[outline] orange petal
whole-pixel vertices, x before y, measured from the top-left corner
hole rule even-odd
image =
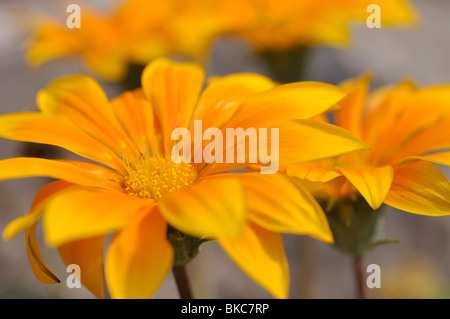
[[[123,128],[128,134],[130,138],[142,151],[149,146],[154,149],[157,149],[157,142],[154,121],[154,116],[152,106],[146,98],[142,89],[137,89],[137,90],[126,92],[111,101],[111,104],[118,119]]]
[[[59,246],[70,241],[102,235],[122,228],[134,214],[144,208],[150,209],[154,204],[152,200],[146,200],[121,193],[90,188],[82,187],[75,187],[67,191],[60,193],[47,204],[43,218],[43,224],[47,241],[50,245]]]
[[[15,113],[0,116],[0,136],[4,138],[21,141],[54,145],[64,148],[76,154],[118,169],[122,169],[122,164],[119,158],[115,155],[113,151],[94,138],[88,135],[78,128],[68,120],[62,116],[50,114],[44,114],[36,112],[27,112],[25,113]]]
[[[289,275],[288,264],[284,252],[282,240],[281,236],[277,233],[266,230],[250,222],[244,229],[241,237],[236,239],[222,238],[218,239],[221,246],[243,271],[259,284],[270,292],[275,298],[287,298],[289,290]]]
[[[350,80],[339,85],[349,94],[338,103],[341,108],[339,112],[336,112],[336,124],[341,127],[349,131],[358,137],[361,137],[362,126],[363,122],[363,117],[366,105],[366,100],[370,83],[370,76],[366,74],[355,80]]]
[[[172,226],[184,233],[201,238],[205,236],[215,238],[219,236],[238,237],[241,233],[246,221],[246,217],[247,209],[244,189],[238,181],[230,179],[226,180],[210,178],[210,179],[199,182],[179,191],[169,193],[164,195],[157,204],[162,214],[168,222]]]
[[[394,177],[394,171],[391,165],[388,165],[369,169],[358,169],[338,168],[346,178],[350,181],[366,200],[371,207],[375,210],[381,206],[389,191]]]
[[[423,160],[412,162],[408,162],[396,169],[393,182],[390,190],[384,202],[393,207],[410,213],[433,216],[441,216],[450,214],[450,202],[449,198],[450,190],[450,183],[445,176],[435,165]]]
[[[325,183],[330,181],[342,175],[341,173],[334,170],[335,165],[334,160],[323,160],[318,162],[306,163],[297,164],[289,166],[286,171],[287,175],[296,177],[314,182]]]
[[[80,266],[80,280],[82,284],[98,298],[104,298],[103,289],[104,282],[103,265],[103,253],[105,236],[99,236],[95,237],[73,241],[62,245],[58,247],[59,253],[66,266],[73,264]]]
[[[107,252],[106,267],[106,275],[109,289],[113,298],[149,298],[153,296],[173,265],[174,252],[172,247],[168,241],[166,236],[167,224],[156,208],[150,211],[145,210],[134,216],[122,230],[114,235]]]
[[[49,270],[45,264],[40,252],[36,238],[36,223],[31,226],[27,228],[25,233],[27,254],[29,262],[34,274],[39,281],[43,283],[49,284],[60,283],[60,280]]]
[[[65,116],[73,123],[92,137],[97,139],[110,148],[117,154],[121,154],[123,149],[127,146],[134,146],[120,126],[115,116],[111,106],[104,92],[97,82],[88,76],[80,75],[75,75],[62,78],[52,83],[38,93],[37,102],[41,111],[45,114],[56,114]]]
[[[171,133],[175,129],[181,127],[188,128],[193,117],[195,109],[204,80],[204,74],[202,69],[199,65],[192,63],[174,63],[167,59],[161,58],[149,64],[145,69],[142,76],[142,87],[155,112],[161,126],[163,137],[165,154],[170,154]]]
[[[0,161],[0,181],[4,180],[38,176],[43,176],[63,180],[75,184],[112,189],[117,189],[117,185],[96,172],[88,171],[76,166],[60,161],[50,160],[38,158],[13,158]]]
[[[199,119],[203,121],[203,128],[215,127],[219,128],[229,120],[237,109],[242,101],[261,92],[265,91],[274,87],[275,83],[265,76],[254,74],[234,74],[219,78],[214,78],[202,94],[197,107],[194,119]]]

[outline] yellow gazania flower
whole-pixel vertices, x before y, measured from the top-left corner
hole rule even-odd
[[[189,63],[177,64],[165,59],[158,59],[143,70],[142,89],[127,92],[109,102],[98,84],[89,77],[78,75],[57,80],[39,93],[37,99],[40,112],[20,113],[0,116],[0,137],[16,140],[58,145],[97,163],[68,160],[50,160],[35,158],[16,158],[0,161],[0,180],[33,176],[46,176],[59,180],[43,186],[36,196],[28,215],[19,218],[6,227],[4,238],[10,238],[25,229],[28,254],[33,271],[41,281],[51,283],[57,280],[44,264],[35,239],[36,221],[42,216],[46,242],[57,247],[64,261],[81,265],[83,284],[100,298],[103,294],[103,247],[106,234],[115,232],[106,255],[106,279],[113,298],[151,297],[173,265],[174,252],[165,234],[168,224],[187,235],[216,239],[233,260],[252,278],[277,297],[288,297],[288,268],[279,232],[310,235],[326,242],[333,241],[324,213],[312,196],[294,180],[282,174],[266,175],[253,171],[228,173],[233,170],[251,166],[245,163],[174,163],[171,158],[171,132],[178,127],[191,128],[194,120],[202,120],[204,130],[209,127],[226,128],[279,128],[279,166],[335,156],[367,147],[342,128],[308,119],[325,111],[342,99],[344,93],[334,86],[312,82],[303,82],[277,86],[268,78],[253,74],[239,74],[214,79],[200,95],[204,77],[202,67]]]
[[[291,166],[287,171],[289,175],[297,176],[318,184],[326,183],[319,188],[318,194],[330,199],[330,206],[337,201],[347,198],[356,199],[360,194],[374,210],[384,203],[401,210],[412,213],[435,216],[450,214],[450,202],[449,198],[450,184],[445,176],[433,163],[450,166],[450,97],[450,85],[440,85],[423,88],[417,88],[409,81],[402,82],[395,86],[383,87],[368,95],[370,77],[366,75],[346,82],[341,85],[349,94],[340,103],[341,111],[336,113],[335,118],[337,125],[348,130],[368,144],[371,150],[349,153],[335,159]]]
[[[203,58],[215,37],[225,29],[225,19],[221,19],[220,8],[221,4],[215,1],[192,0],[188,1],[174,0],[132,0],[124,2],[122,6],[110,13],[99,13],[85,5],[81,5],[81,28],[70,29],[66,26],[65,15],[63,21],[56,21],[47,18],[36,22],[39,26],[33,33],[27,53],[27,59],[31,65],[38,66],[50,60],[70,56],[80,56],[90,69],[98,75],[108,80],[115,81],[121,80],[125,77],[129,64],[145,65],[152,60],[158,57],[170,55],[184,55],[199,59]]]
[[[374,2],[369,0],[286,0],[282,1],[272,0],[234,0],[236,7],[241,8],[235,12],[241,12],[240,19],[234,17],[230,18],[234,23],[235,32],[248,39],[258,50],[285,50],[293,47],[320,44],[343,44],[350,40],[349,26],[351,22],[365,22],[370,15],[367,11],[367,7]],[[381,26],[388,26],[400,24],[412,24],[416,19],[416,14],[407,0],[383,0],[375,2],[381,7]]]

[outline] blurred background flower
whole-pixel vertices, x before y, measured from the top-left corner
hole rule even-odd
[[[319,44],[308,48],[308,62],[302,70],[302,78],[336,84],[346,79],[357,77],[364,70],[372,70],[376,76],[371,88],[397,82],[406,77],[414,78],[420,86],[450,81],[450,35],[447,31],[450,27],[450,4],[447,0],[409,1],[420,15],[420,23],[413,28],[391,28],[382,23],[381,29],[368,29],[364,22],[351,24],[347,27],[353,39],[345,48]],[[33,15],[21,11],[19,16],[26,18],[18,24],[16,11],[19,6],[33,12],[40,11],[46,16],[64,23],[67,16],[66,7],[74,1],[43,0],[38,2],[29,0],[0,1],[0,81],[1,113],[29,110],[35,107],[35,98],[37,91],[58,77],[69,74],[87,72],[77,58],[52,60],[37,69],[29,69],[23,58],[29,43],[24,40],[30,36],[23,21],[35,28]],[[369,291],[371,296],[387,297],[385,286],[400,284],[395,276],[388,276],[388,269],[392,269],[404,256],[414,253],[432,261],[439,274],[442,285],[448,288],[450,281],[450,217],[436,218],[395,212],[390,208],[386,213],[387,222],[384,231],[387,238],[401,238],[402,244],[390,245],[370,252],[366,257],[366,264],[379,263],[382,273],[381,289]],[[350,262],[327,245],[304,238],[285,236],[285,247],[291,273],[291,297],[354,298],[354,288]],[[271,296],[240,271],[216,245],[204,246],[199,257],[189,265],[195,296],[228,298],[269,297]],[[40,285],[30,270],[24,248],[24,238],[19,236],[8,243],[0,242],[0,294],[3,298],[20,297],[41,298],[45,297],[72,298],[94,296],[84,289],[69,289],[64,285]],[[272,71],[262,56],[256,52],[254,45],[240,36],[227,36],[215,41],[213,46],[209,46],[208,75],[224,75],[237,72],[255,72],[272,76]],[[8,185],[0,184],[0,202],[5,213],[0,216],[0,229],[4,228],[9,221],[25,213],[30,207],[33,196],[46,179],[10,181]],[[55,267],[55,274],[66,279],[66,269],[56,252],[42,246],[42,256]],[[88,3],[100,15],[113,14],[114,9],[122,6],[122,1],[93,0]],[[21,150],[18,143],[1,140],[0,159],[17,156]],[[170,275],[156,297],[178,297],[173,279]],[[101,81],[109,97],[116,96],[124,90],[122,86],[115,83]],[[238,26],[244,22],[241,15],[236,14],[234,23]],[[370,14],[364,9],[362,16],[366,18]]]
[[[111,6],[108,11],[95,10],[81,3],[81,28],[68,28],[66,24],[66,16],[61,14],[53,19],[32,14],[31,34],[27,57],[31,65],[38,66],[52,59],[74,56],[81,56],[88,68],[100,76],[111,81],[122,81],[130,73],[129,66],[143,66],[158,56],[179,55],[207,62],[209,53],[214,42],[222,36],[232,35],[242,37],[250,43],[260,55],[266,59],[274,74],[282,82],[291,82],[296,80],[294,71],[300,73],[302,66],[293,63],[301,57],[308,46],[320,44],[331,45],[344,45],[350,41],[350,25],[355,22],[365,23],[368,15],[367,10],[371,0],[343,0],[288,0],[284,1],[264,0],[160,0],[156,1],[136,0],[129,0],[118,6]],[[381,23],[385,27],[396,25],[410,26],[415,23],[417,18],[415,12],[407,0],[383,0],[376,3],[382,8]]]

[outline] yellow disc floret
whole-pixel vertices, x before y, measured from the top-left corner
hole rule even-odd
[[[122,187],[127,194],[141,198],[157,200],[167,193],[176,191],[191,185],[194,181],[197,175],[197,170],[192,164],[183,162],[179,163],[175,163],[170,157],[166,158],[159,156],[144,156],[137,159],[136,156],[133,161],[126,161],[128,175],[123,177],[122,183]]]

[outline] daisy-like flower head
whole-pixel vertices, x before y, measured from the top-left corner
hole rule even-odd
[[[312,82],[302,82],[278,86],[266,77],[253,74],[240,74],[212,79],[201,94],[205,75],[199,65],[187,63],[178,64],[165,59],[159,59],[146,67],[142,79],[142,89],[126,92],[110,102],[96,82],[89,77],[78,75],[57,80],[39,93],[37,100],[40,112],[9,114],[0,117],[0,135],[5,138],[60,146],[92,161],[52,160],[33,158],[14,158],[0,161],[0,180],[33,176],[47,176],[58,180],[44,186],[37,194],[28,215],[21,217],[9,224],[3,236],[9,238],[26,229],[26,244],[31,265],[37,277],[44,282],[51,283],[58,280],[45,266],[36,243],[35,229],[38,219],[42,217],[46,242],[57,247],[66,264],[79,264],[83,272],[82,283],[100,298],[103,294],[103,247],[106,234],[114,233],[106,255],[106,281],[112,296],[116,298],[143,298],[152,296],[174,263],[174,250],[167,237],[168,225],[184,234],[197,238],[215,239],[236,263],[252,278],[277,297],[288,297],[288,268],[279,232],[309,235],[326,242],[333,240],[324,214],[317,202],[296,180],[280,173],[262,174],[253,168],[265,165],[260,159],[258,163],[238,162],[175,161],[172,156],[174,130],[184,128],[196,132],[193,123],[202,120],[202,133],[212,126],[225,132],[229,128],[279,128],[279,166],[325,158],[367,148],[363,143],[341,128],[309,119],[329,109],[344,97],[343,91],[331,85]],[[240,148],[234,141],[225,148]],[[198,143],[193,133],[192,145]]]
[[[410,81],[405,81],[395,85],[383,87],[369,94],[370,76],[364,75],[357,79],[346,81],[340,86],[349,93],[339,104],[342,110],[335,114],[335,121],[337,125],[348,130],[363,140],[371,149],[367,151],[360,151],[347,154],[334,159],[291,166],[287,171],[289,175],[300,177],[311,182],[321,184],[317,194],[328,199],[330,207],[337,201],[348,199],[355,199],[361,195],[373,209],[377,209],[384,203],[401,210],[412,213],[433,216],[448,215],[450,211],[450,183],[442,172],[432,163],[450,166],[450,111],[450,85],[437,85],[419,89]]]

